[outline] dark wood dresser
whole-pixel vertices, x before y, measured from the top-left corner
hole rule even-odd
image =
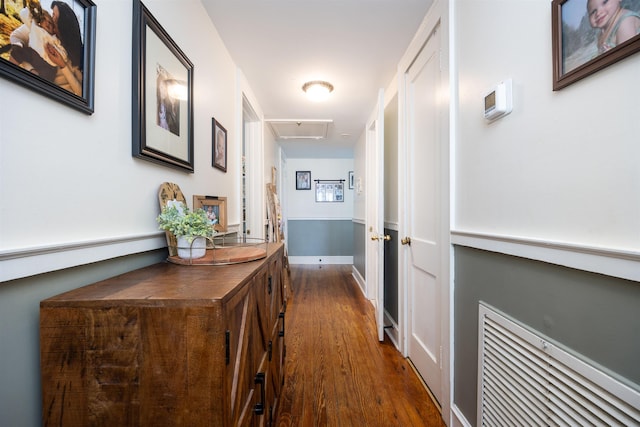
[[[284,377],[284,345],[286,299],[284,275],[284,251],[281,243],[269,243],[266,258],[246,263],[221,266],[186,266],[162,263],[134,271],[44,300],[40,305],[41,372],[43,395],[43,426],[268,426],[273,424]]]

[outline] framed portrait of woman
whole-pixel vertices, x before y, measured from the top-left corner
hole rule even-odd
[[[88,114],[94,113],[94,84],[96,5],[90,0],[33,0],[28,2],[24,1],[2,1],[0,33],[0,75],[50,98]]]
[[[212,166],[224,172],[227,172],[227,131],[218,121],[212,118]]]

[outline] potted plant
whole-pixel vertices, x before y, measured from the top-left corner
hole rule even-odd
[[[213,226],[214,222],[209,219],[205,211],[201,209],[190,211],[186,204],[175,200],[168,201],[157,218],[159,228],[170,232],[175,235],[177,240],[178,256],[181,258],[189,259],[202,258],[206,253],[206,238],[212,237],[215,232]]]

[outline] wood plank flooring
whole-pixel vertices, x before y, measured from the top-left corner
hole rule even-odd
[[[287,306],[285,343],[287,347],[285,382],[280,401],[276,425],[281,427],[334,426],[401,427],[444,426],[440,414],[423,385],[409,364],[388,340],[378,343],[373,307],[364,297],[352,276],[350,265],[292,265],[291,269],[292,289]]]

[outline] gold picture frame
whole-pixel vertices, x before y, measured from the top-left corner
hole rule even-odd
[[[201,208],[209,215],[215,216],[216,217],[211,219],[217,219],[217,223],[214,226],[214,230],[218,232],[227,232],[226,205],[227,197],[216,196],[194,195],[193,198],[193,210]]]

